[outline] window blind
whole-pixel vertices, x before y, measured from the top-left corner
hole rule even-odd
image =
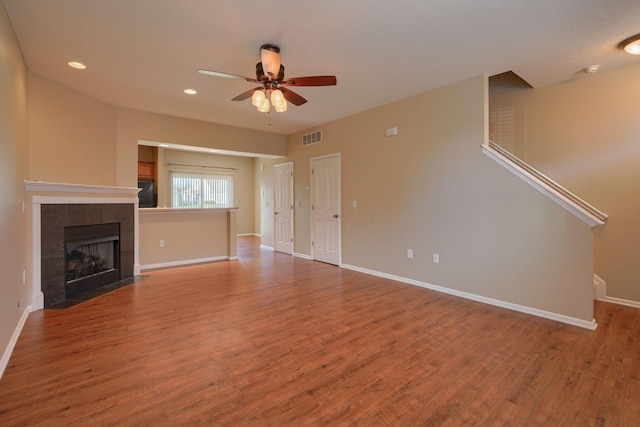
[[[173,208],[208,208],[233,207],[233,174],[217,172],[183,171],[171,170],[171,203]]]

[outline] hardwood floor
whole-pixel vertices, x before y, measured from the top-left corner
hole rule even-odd
[[[640,310],[606,303],[596,303],[597,331],[590,331],[319,263],[261,250],[255,238],[240,238],[238,260],[147,272],[143,280],[67,309],[31,312],[0,384],[0,426],[67,425],[232,425],[364,425],[459,426],[463,425],[592,426],[637,426],[640,419]]]

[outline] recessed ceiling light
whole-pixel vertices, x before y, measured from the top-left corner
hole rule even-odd
[[[626,39],[621,42],[619,46],[623,49],[628,53],[635,55],[640,55],[640,33]]]
[[[193,89],[186,89],[185,88],[184,93],[192,95],[197,93],[197,91]]]
[[[82,69],[82,70],[87,68],[85,64],[75,61],[72,61],[68,62],[69,67],[70,66],[77,69]]]
[[[592,74],[592,73],[596,73],[599,69],[599,65],[593,65],[588,67],[587,67],[584,69],[585,73]]]

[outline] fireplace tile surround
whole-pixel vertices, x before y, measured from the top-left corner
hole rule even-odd
[[[120,223],[120,265],[121,279],[132,277],[134,270],[134,204],[107,204],[46,204],[41,206],[41,288],[44,295],[44,306],[47,307],[65,301],[65,286],[66,280],[64,231],[65,227],[113,223]]]

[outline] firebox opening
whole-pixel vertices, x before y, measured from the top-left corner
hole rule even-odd
[[[115,223],[65,227],[65,251],[66,255],[65,264],[65,296],[68,298],[120,280],[120,250],[119,246],[120,234],[120,223]]]

